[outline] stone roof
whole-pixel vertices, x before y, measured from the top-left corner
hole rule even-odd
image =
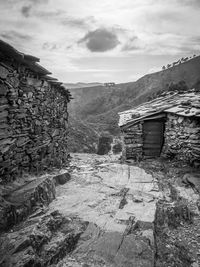
[[[6,56],[7,57],[13,58],[17,61],[23,64],[28,67],[32,71],[41,75],[45,75],[50,74],[52,73],[50,72],[36,62],[39,62],[40,60],[39,58],[26,54],[20,52],[13,47],[9,44],[1,40],[0,41],[0,53]]]
[[[73,99],[70,93],[70,91],[65,88],[62,82],[60,82],[55,78],[48,75],[52,73],[50,72],[38,63],[40,59],[31,55],[25,54],[19,51],[9,44],[5,42],[2,40],[0,40],[0,59],[3,58],[13,59],[25,66],[28,69],[37,74],[43,79],[47,81],[48,83],[52,85],[58,89],[67,96],[68,100]],[[3,65],[2,61],[0,65]]]
[[[177,92],[169,92],[164,95],[157,98],[153,100],[140,105],[134,108],[118,113],[120,117],[119,122],[120,127],[127,125],[136,123],[147,117],[163,112],[172,113],[183,116],[190,117],[196,116],[200,118],[200,92],[196,92],[192,91],[183,93]]]

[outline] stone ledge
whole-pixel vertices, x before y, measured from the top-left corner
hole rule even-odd
[[[22,221],[39,205],[48,205],[55,197],[55,183],[50,177],[46,177],[42,178],[40,177],[26,184],[19,187],[5,195],[0,198],[0,231],[4,231],[8,229],[14,225]]]

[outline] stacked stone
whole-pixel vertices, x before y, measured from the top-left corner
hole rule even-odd
[[[168,114],[168,118],[166,123],[165,134],[165,141],[163,149],[163,155],[168,157],[175,158],[184,162],[192,163],[195,161],[200,161],[200,120],[196,118],[189,118],[181,116]]]
[[[50,167],[59,167],[67,162],[67,158],[68,154],[67,150],[68,120],[67,104],[69,101],[69,93],[59,85],[54,85],[22,65],[15,61],[9,60],[0,62],[0,175],[3,181],[6,182],[15,179],[24,172],[36,172],[44,170]]]
[[[143,137],[142,122],[140,122],[124,130],[124,143],[123,141],[124,146],[123,153],[126,159],[130,159],[131,158],[137,160],[141,159],[142,157]]]

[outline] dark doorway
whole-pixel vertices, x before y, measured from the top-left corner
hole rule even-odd
[[[164,140],[164,120],[146,120],[148,121],[144,121],[143,128],[143,138],[144,142],[143,147],[143,153],[144,157],[148,158],[159,157],[161,152]]]

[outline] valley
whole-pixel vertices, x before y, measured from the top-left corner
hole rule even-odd
[[[73,125],[74,129],[83,124],[92,131],[91,137],[94,141],[94,136],[96,131],[96,141],[98,137],[106,133],[112,136],[119,136],[120,132],[118,125],[119,118],[118,113],[125,110],[130,109],[142,103],[154,98],[158,95],[169,90],[170,85],[174,85],[182,81],[184,81],[188,89],[195,88],[200,89],[199,82],[200,84],[200,56],[193,58],[188,61],[162,71],[146,75],[134,82],[125,83],[121,84],[117,84],[113,87],[99,86],[83,88],[70,89],[71,93],[74,99],[70,102],[69,107],[70,115],[73,120]],[[85,135],[90,139],[90,134],[89,133]],[[72,151],[78,152],[78,148]],[[78,147],[82,150],[82,145]],[[78,137],[75,137],[78,142]]]

